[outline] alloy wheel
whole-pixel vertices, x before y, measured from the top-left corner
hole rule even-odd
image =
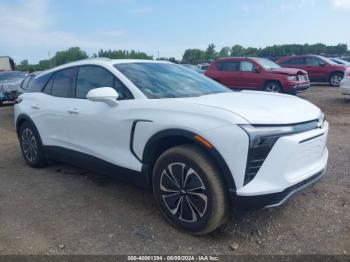
[[[38,147],[36,139],[32,130],[28,128],[25,128],[22,133],[21,138],[21,142],[24,156],[28,161],[32,162],[36,160],[38,153]]]
[[[271,84],[266,87],[266,91],[270,92],[279,93],[280,91],[279,85],[277,84]]]
[[[336,74],[332,76],[330,81],[333,86],[338,86],[340,83],[342,79],[342,77],[338,74]]]
[[[170,213],[181,221],[184,222],[198,222],[204,215],[207,209],[208,198],[207,194],[207,190],[201,178],[196,171],[186,164],[182,163],[172,163],[167,166],[167,168],[163,170],[160,179],[160,190],[163,202]]]

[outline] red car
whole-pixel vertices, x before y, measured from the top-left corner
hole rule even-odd
[[[347,66],[338,64],[330,59],[322,56],[314,55],[303,55],[301,56],[292,56],[280,58],[277,63],[283,67],[295,68],[302,69],[308,72],[309,77],[311,81],[324,82],[328,82],[332,86],[339,86],[340,82],[342,79]]]
[[[268,59],[262,58],[225,58],[219,59],[211,63],[205,74],[207,76],[233,89],[247,89],[262,90],[272,92],[281,92],[294,94],[298,92],[304,91],[309,88],[310,84],[307,74],[308,73],[299,69],[287,68],[283,68]]]

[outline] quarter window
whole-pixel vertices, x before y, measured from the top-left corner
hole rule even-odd
[[[30,75],[31,76],[27,76],[22,82],[21,87],[23,90],[27,90],[28,86],[28,85],[30,81],[34,76]]]
[[[48,73],[50,74],[46,74],[39,76],[38,76],[32,79],[33,80],[29,82],[27,89],[28,92],[41,92],[44,87],[51,77],[52,75],[52,73]]]
[[[56,72],[55,74],[52,86],[51,94],[54,96],[59,97],[64,97],[68,98],[72,97],[73,93],[73,89],[75,81],[76,68],[69,68]]]

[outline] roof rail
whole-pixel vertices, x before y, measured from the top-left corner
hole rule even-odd
[[[60,65],[61,66],[63,66],[79,62],[86,61],[102,60],[103,61],[112,61],[112,59],[104,57],[98,57],[94,58],[90,58],[84,59],[73,61]]]

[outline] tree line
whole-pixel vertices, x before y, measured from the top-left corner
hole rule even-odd
[[[308,44],[294,44],[269,46],[264,48],[244,47],[240,45],[235,45],[231,47],[224,47],[217,51],[215,44],[210,44],[205,50],[197,49],[186,49],[182,58],[182,63],[197,64],[206,62],[220,57],[241,56],[266,57],[273,60],[282,56],[291,55],[314,54],[333,56],[350,55],[347,44],[329,45],[319,43],[310,45]],[[46,70],[66,63],[89,58],[86,52],[78,47],[72,47],[63,51],[58,51],[52,58],[40,60],[37,64],[31,64],[26,60],[21,61],[16,67],[17,70],[29,72]],[[91,58],[104,57],[114,59],[148,59],[152,61],[153,57],[143,52],[132,50],[104,50],[102,49],[92,55]],[[161,60],[167,60],[175,62],[175,58],[158,58]]]
[[[339,56],[349,54],[348,47],[346,44],[331,45],[327,45],[319,43],[317,44],[295,44],[277,45],[269,46],[264,48],[244,47],[240,45],[235,45],[231,47],[224,47],[219,50],[221,51],[216,51],[216,47],[214,44],[210,44],[205,50],[197,49],[187,49],[184,54],[182,59],[184,63],[196,64],[206,62],[221,57],[264,57],[269,58],[273,60],[283,56],[294,55],[313,54],[329,56]]]
[[[67,63],[75,61],[89,58],[86,52],[82,50],[78,47],[72,47],[68,49],[63,51],[58,51],[52,58],[40,60],[37,64],[29,64],[28,60],[24,60],[19,63],[21,64],[16,65],[16,70],[28,72],[41,71],[45,70]],[[153,56],[150,56],[143,52],[136,51],[132,50],[131,51],[125,50],[105,50],[101,49],[96,53],[91,56],[91,58],[104,57],[114,59],[153,59]]]

